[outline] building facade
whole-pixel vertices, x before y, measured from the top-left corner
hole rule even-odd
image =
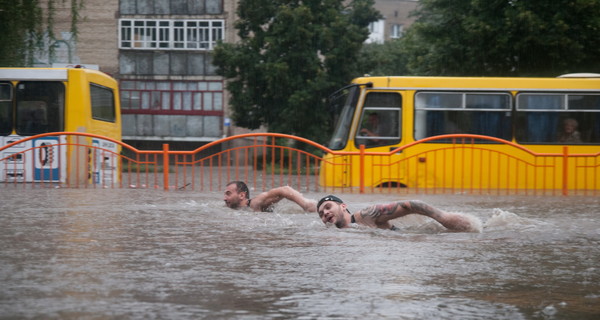
[[[72,39],[70,30],[70,2],[59,2],[56,9],[55,38],[51,41],[55,52],[45,61],[38,59],[38,65],[80,65],[98,69],[111,75],[119,81],[123,124],[123,140],[134,143],[141,141],[168,142],[208,142],[216,140],[227,134],[227,95],[223,78],[217,75],[212,62],[212,50],[218,41],[235,42],[235,34],[233,26],[237,0],[107,0],[103,1],[85,1],[81,12],[77,40]]]
[[[381,43],[395,39],[401,38],[408,27],[415,21],[415,17],[411,16],[411,14],[418,6],[418,0],[375,0],[374,8],[378,10],[382,16],[380,20],[370,24],[370,35],[366,42],[369,43]]]

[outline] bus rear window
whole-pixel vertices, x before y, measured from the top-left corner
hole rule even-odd
[[[114,96],[113,91],[108,88],[97,85],[91,84],[90,87],[91,101],[92,115],[93,119],[105,121],[110,122],[116,122],[116,114],[115,109]]]
[[[11,93],[12,89],[12,85],[9,83],[0,83],[0,135],[9,135],[12,130],[12,95]]]
[[[490,136],[510,140],[512,133],[511,97],[510,93],[482,92],[471,93],[467,92],[418,92],[415,97],[415,139],[417,140],[433,136],[448,134],[476,134]]]
[[[16,87],[16,133],[23,136],[52,132],[63,131],[64,125],[64,114],[65,88],[62,82],[54,81],[24,81],[18,83]]]

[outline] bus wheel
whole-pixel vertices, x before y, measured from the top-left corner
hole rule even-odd
[[[387,181],[389,182],[384,182],[376,186],[378,188],[406,188],[408,187],[404,184],[394,181]]]

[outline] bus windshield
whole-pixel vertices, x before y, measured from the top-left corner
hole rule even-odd
[[[335,116],[334,120],[335,128],[333,135],[328,145],[329,148],[333,150],[340,150],[346,147],[353,116],[356,109],[356,106],[360,91],[360,87],[355,85],[341,89],[330,97],[328,106]]]

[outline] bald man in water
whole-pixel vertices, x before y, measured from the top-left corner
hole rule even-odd
[[[301,193],[288,186],[278,187],[262,193],[251,199],[247,185],[242,181],[232,181],[227,184],[224,194],[224,201],[226,206],[233,209],[241,209],[248,208],[254,211],[270,212],[273,211],[273,205],[285,198],[298,204],[304,210],[308,212],[316,212],[316,202],[303,197]]]
[[[464,232],[477,232],[478,228],[470,219],[462,215],[455,213],[448,213],[433,207],[421,201],[417,200],[400,201],[384,204],[374,205],[361,210],[353,214],[349,211],[346,204],[339,198],[333,195],[321,198],[317,205],[317,211],[324,224],[332,224],[339,228],[345,228],[349,227],[354,223],[371,227],[392,230],[398,230],[395,226],[391,224],[390,220],[410,214],[420,214],[431,218],[435,220],[451,231]]]

